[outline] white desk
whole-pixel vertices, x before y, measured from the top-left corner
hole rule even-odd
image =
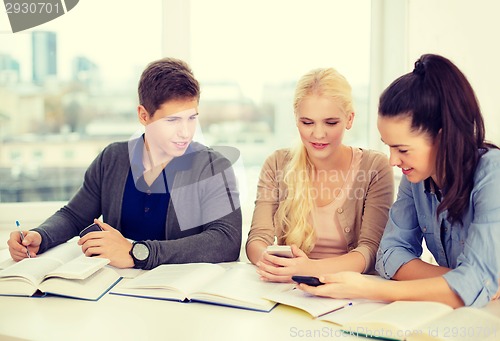
[[[254,341],[277,340],[307,340],[316,339],[369,340],[344,334],[333,324],[313,319],[306,312],[279,304],[271,313],[266,313],[199,303],[187,303],[127,297],[108,294],[96,302],[56,297],[35,298],[13,297],[0,297],[0,340],[169,340],[249,340]],[[500,301],[490,302],[488,309],[494,315],[500,316]]]
[[[46,297],[40,298],[0,296],[0,340],[158,340],[250,340],[255,341],[312,339],[304,336],[314,333],[322,338],[333,338],[337,335],[348,340],[352,337],[342,333],[334,324],[313,319],[310,315],[298,309],[279,305],[268,313],[226,307],[200,303],[187,303],[120,296],[108,293],[97,302],[59,297]],[[0,251],[0,260],[10,257],[6,248]]]
[[[0,296],[0,340],[136,340],[235,340],[283,340],[312,339],[298,336],[313,332],[321,333],[322,338],[332,338],[336,335],[341,335],[346,339],[350,338],[342,333],[333,324],[315,320],[308,314],[300,310],[280,305],[268,313],[197,303],[185,303],[127,297],[108,294],[98,301],[94,302],[56,297],[34,298]],[[0,258],[7,256],[6,241],[16,219],[22,215],[19,211],[26,212],[26,206],[14,204],[0,204]],[[62,205],[52,202],[50,207],[30,207],[29,212],[40,211],[32,221],[24,217],[23,224],[27,229],[35,226],[53,211]],[[242,243],[241,260],[247,261]]]
[[[306,312],[279,304],[271,313],[265,313],[198,303],[185,303],[127,297],[108,294],[96,302],[53,297],[35,298],[0,297],[0,340],[12,338],[35,340],[201,340],[283,340],[312,339],[305,333],[315,333],[319,338],[326,339],[338,337],[348,340],[354,338],[341,333],[334,324],[312,319]]]
[[[127,297],[108,294],[96,302],[56,297],[34,298],[0,296],[0,340],[146,340],[247,340],[256,341],[277,340],[308,340],[317,339],[368,340],[347,335],[341,332],[334,324],[313,319],[310,315],[298,309],[279,305],[270,313],[266,313],[199,303],[185,303]],[[6,242],[11,229],[0,226],[0,260],[7,255]],[[500,317],[500,300],[490,304],[491,312]],[[9,211],[3,203],[0,207],[0,213]],[[240,260],[246,261],[243,247]]]

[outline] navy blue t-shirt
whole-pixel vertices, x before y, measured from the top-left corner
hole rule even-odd
[[[165,230],[166,218],[170,196],[164,171],[162,171],[152,184],[148,187],[142,175],[135,183],[131,169],[128,175],[123,198],[121,219],[122,233],[124,237],[134,240],[166,240]]]

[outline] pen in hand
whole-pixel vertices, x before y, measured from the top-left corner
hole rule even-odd
[[[24,235],[20,227],[20,225],[19,221],[16,220],[16,225],[19,231],[21,241],[21,245],[24,239]],[[29,250],[27,246],[26,247],[26,254],[28,258],[31,258]]]

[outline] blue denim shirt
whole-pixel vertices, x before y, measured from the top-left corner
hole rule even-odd
[[[420,257],[422,253],[422,238],[439,265],[453,269],[443,276],[452,290],[461,297],[465,305],[480,306],[486,305],[497,291],[500,274],[500,150],[491,149],[482,156],[475,172],[473,188],[470,197],[468,210],[463,214],[463,226],[457,223],[452,225],[447,220],[448,212],[444,211],[437,217],[436,213],[439,202],[438,197],[434,191],[430,179],[415,184],[411,183],[403,176],[396,201],[390,209],[388,222],[377,253],[376,269],[382,277],[392,278],[399,268],[413,259]]]

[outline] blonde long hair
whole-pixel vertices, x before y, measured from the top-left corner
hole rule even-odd
[[[283,180],[287,188],[287,195],[285,199],[280,205],[276,213],[278,221],[283,222],[283,236],[287,245],[295,244],[301,248],[304,252],[308,253],[313,249],[316,239],[314,227],[308,222],[308,218],[314,207],[314,199],[311,194],[312,182],[312,177],[315,171],[315,167],[310,160],[303,143],[299,143],[296,147],[291,150],[291,160],[284,169],[284,176]],[[333,68],[323,68],[313,70],[301,77],[297,84],[294,99],[294,113],[296,121],[299,115],[298,108],[304,97],[311,95],[325,96],[333,99],[343,110],[347,114],[353,112],[352,89],[346,78]]]

